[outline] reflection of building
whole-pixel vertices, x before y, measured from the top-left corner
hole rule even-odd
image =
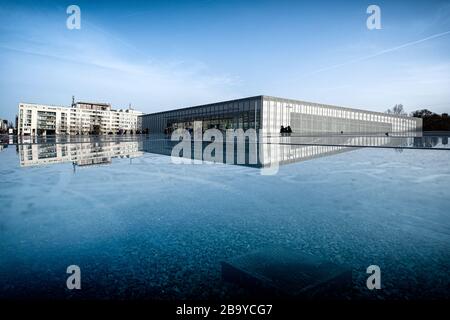
[[[295,145],[271,143],[265,143],[260,145],[259,166],[266,167],[276,164],[280,165],[309,160],[337,154],[349,151],[356,150],[353,148],[342,146],[316,145]]]
[[[311,137],[306,136],[274,137],[263,137],[260,144],[262,147],[259,160],[262,166],[266,166],[274,163],[285,164],[293,162],[297,162],[340,153],[366,147],[377,148],[401,148],[405,147],[410,148],[416,147],[417,141],[422,141],[421,137],[398,137],[376,136],[347,136],[337,135],[335,136]]]
[[[144,113],[130,109],[113,110],[110,104],[85,102],[78,102],[73,104],[70,108],[65,107],[24,103],[19,103],[18,128],[18,135],[38,135],[69,134],[73,135],[80,134],[106,134],[129,133],[135,132],[138,128],[138,116]]]
[[[276,164],[280,165],[308,160],[333,155],[366,147],[400,148],[404,147],[411,148],[417,147],[419,141],[423,138],[413,137],[360,136],[309,137],[263,137],[258,140],[228,143],[227,141],[217,143],[216,147],[221,149],[217,154],[221,154],[221,158],[214,157],[215,161],[221,163],[236,164],[254,167],[266,167]],[[175,147],[180,141],[172,141],[168,139],[147,139],[142,142],[142,150],[146,152],[170,156]],[[209,155],[205,154],[207,146],[211,152],[211,142],[204,141],[200,145],[202,150],[196,150],[194,142],[187,144],[191,146],[190,157],[193,160],[205,160]],[[239,160],[238,150],[243,150],[243,156]],[[185,150],[183,150],[183,157],[189,157],[184,154]],[[175,156],[180,155],[176,152]],[[230,157],[230,149],[232,156]]]
[[[72,162],[77,165],[81,166],[107,164],[111,163],[111,159],[117,157],[124,157],[131,158],[143,156],[138,141],[124,141],[120,142],[111,141],[107,142],[77,143],[63,143],[21,144],[18,147],[21,166],[34,166],[45,165],[68,162]]]
[[[249,143],[248,141],[242,144],[244,152],[244,155],[240,161],[237,149],[242,145],[228,144],[224,141],[221,145],[223,149],[222,159],[214,159],[220,163],[235,164],[254,167],[264,167],[269,166],[275,163],[280,164],[284,164],[303,161],[325,156],[337,154],[343,152],[356,149],[343,146],[299,145],[294,145],[274,143],[267,143],[266,141],[259,143]],[[179,142],[161,139],[154,140],[146,140],[142,142],[143,151],[150,153],[160,154],[170,156],[174,147]],[[210,144],[205,141],[202,145],[201,153],[194,149],[191,150],[191,159],[196,160],[205,160],[204,150]],[[235,147],[235,151],[231,161],[227,158],[230,146]]]
[[[354,148],[342,146],[312,145],[292,145],[265,141],[260,143],[243,143],[243,148],[245,155],[243,161],[239,161],[237,151],[240,147],[239,144],[234,146],[236,151],[233,155],[233,159],[231,162],[227,157],[228,147],[234,144],[222,143],[223,153],[223,159],[216,159],[216,162],[222,163],[243,165],[253,167],[267,167],[276,163],[281,165],[295,162],[299,162],[312,159],[336,154],[356,149]],[[174,147],[178,142],[162,139],[160,140],[147,140],[143,141],[142,145],[145,152],[165,155],[170,156]],[[194,160],[205,160],[203,152],[209,143],[202,143],[202,152],[195,152],[195,150],[191,150],[191,158]]]
[[[245,130],[251,128],[261,129],[266,134],[280,133],[280,126],[290,126],[295,134],[376,134],[414,132],[422,130],[422,119],[416,118],[334,106],[266,96],[257,96],[248,98],[221,102],[150,114],[142,116],[142,126],[144,130],[148,129],[150,133],[162,133],[180,128],[192,129],[195,122],[202,124],[203,129],[215,128],[223,130],[241,128]]]
[[[8,121],[6,120],[0,119],[0,133],[3,133],[8,131]]]
[[[236,164],[254,167],[266,167],[276,164],[288,164],[341,153],[366,147],[375,148],[431,148],[448,150],[448,141],[447,137],[426,136],[422,137],[366,136],[344,136],[340,135],[316,137],[310,136],[275,136],[269,137],[261,135],[258,139],[255,135],[254,139],[218,142],[204,141],[199,143],[193,140],[187,142],[186,146],[190,146],[190,153],[183,149],[181,153],[177,151],[173,155],[199,160],[211,161],[210,155],[214,153],[214,161],[230,164]],[[133,158],[142,156],[145,152],[170,156],[180,142],[164,138],[164,134],[144,138],[140,136],[121,137],[101,136],[94,137],[84,136],[32,137],[22,137],[18,140],[8,142],[11,144],[16,143],[19,154],[21,166],[29,166],[46,165],[55,163],[72,162],[79,166],[111,163],[111,159],[115,157],[124,157]],[[214,143],[214,152],[211,147]]]

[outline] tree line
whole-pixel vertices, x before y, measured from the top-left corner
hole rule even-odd
[[[431,111],[427,109],[420,109],[410,113],[410,116],[421,118],[423,119],[423,131],[450,131],[450,118],[448,117],[448,113],[438,114]],[[386,114],[409,115],[405,111],[402,104],[396,104],[393,108],[386,110]]]

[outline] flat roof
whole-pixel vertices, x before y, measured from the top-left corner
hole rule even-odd
[[[58,105],[45,104],[26,102],[19,102],[19,108],[21,105],[25,105],[33,107],[42,107],[55,108],[71,110],[78,110],[77,108],[72,106]],[[78,102],[75,104],[87,104],[91,105],[106,106],[111,108],[108,110],[100,110],[101,111],[106,111],[119,112],[132,114],[131,113],[130,111],[138,113],[142,113],[143,112],[133,109],[125,108],[117,109],[113,109],[113,107],[109,104],[98,103],[84,102]],[[84,109],[80,108],[83,110],[92,110],[94,109]],[[97,109],[93,111],[98,111]]]
[[[266,95],[258,95],[256,96],[246,97],[242,98],[222,101],[194,106],[178,108],[164,111],[162,111],[141,115],[141,117],[147,116],[187,110],[203,107],[211,106],[219,104],[238,102],[249,100],[262,99],[274,100],[279,101],[288,102],[299,104],[307,104],[322,107],[336,108],[339,109],[349,111],[361,112],[374,114],[394,117],[403,118],[418,118],[416,117],[411,117],[407,115],[388,114],[383,112],[366,110],[362,109],[352,108],[339,106],[320,103],[300,100],[270,96]]]
[[[384,112],[374,111],[363,109],[346,107],[340,106],[321,103],[315,102],[306,101],[293,99],[270,96],[265,95],[262,97],[266,98],[279,101],[283,101],[287,102],[309,104],[321,107],[324,107],[335,108],[348,111],[361,112],[374,114],[402,118],[417,118],[406,115],[390,114]]]
[[[92,105],[107,106],[111,106],[111,104],[110,103],[98,102],[90,102],[82,101],[78,101],[74,104],[85,104]]]
[[[61,108],[70,108],[70,106],[61,105],[45,104],[30,102],[19,102],[19,106],[22,105],[40,106],[48,107]]]
[[[254,96],[229,100],[222,101],[211,103],[198,105],[194,106],[178,108],[169,110],[150,113],[142,115],[143,116],[161,114],[165,113],[192,109],[220,104],[227,103],[243,101],[248,100],[252,100],[264,97],[263,95],[257,95],[259,96]]]

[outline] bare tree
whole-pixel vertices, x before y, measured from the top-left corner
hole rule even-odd
[[[392,109],[388,109],[385,113],[389,114],[400,115],[407,115],[407,113],[405,112],[402,104],[396,104]]]

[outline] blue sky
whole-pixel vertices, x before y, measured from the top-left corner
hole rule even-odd
[[[382,111],[400,102],[410,111],[425,107],[440,113],[450,111],[450,1],[440,1],[286,1],[205,0],[199,1],[0,1],[0,118],[14,119],[19,101],[61,105],[69,105],[73,94],[77,99],[108,102],[118,109],[130,105],[145,113],[204,103],[262,94]],[[66,29],[66,9],[72,3],[81,8],[81,30]],[[381,30],[368,30],[366,26],[367,8],[371,3],[381,7]]]

